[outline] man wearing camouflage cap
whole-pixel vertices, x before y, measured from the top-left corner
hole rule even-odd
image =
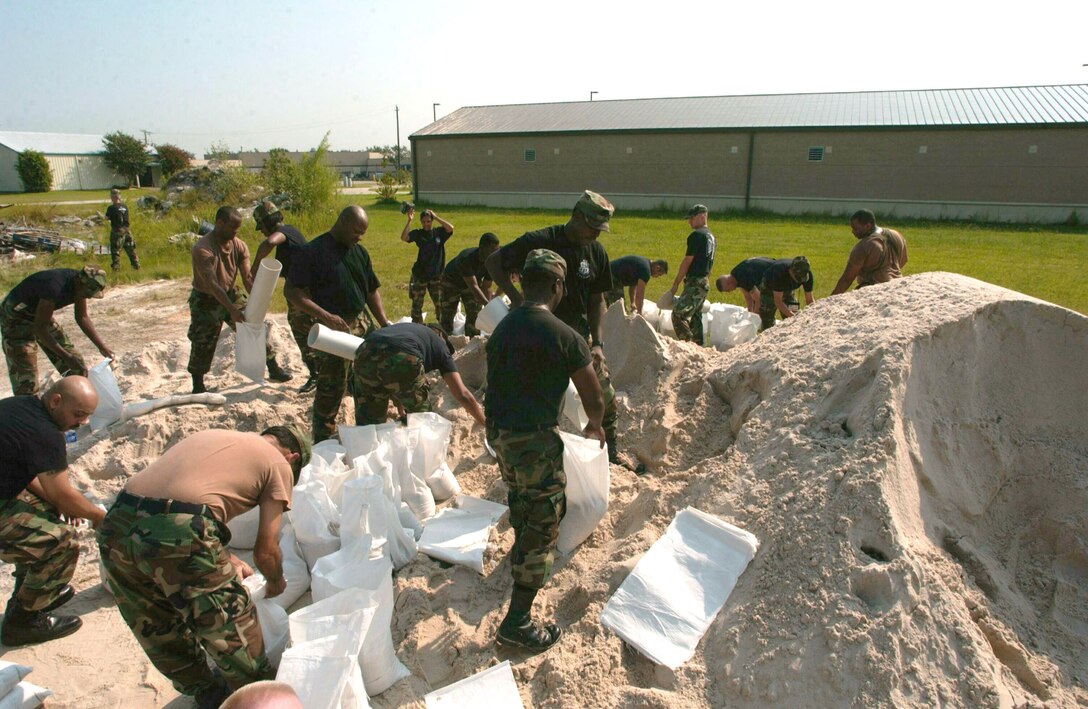
[[[610,462],[620,464],[616,435],[618,413],[603,350],[602,322],[605,311],[605,294],[613,289],[608,252],[598,240],[600,233],[610,231],[609,221],[614,212],[614,206],[600,194],[586,190],[575,204],[567,223],[528,232],[490,256],[486,264],[494,282],[510,298],[512,306],[518,306],[523,300],[522,294],[512,284],[510,274],[519,270],[530,252],[535,249],[547,249],[559,254],[564,259],[566,293],[555,309],[554,315],[592,343],[591,350],[594,368],[603,393],[605,410],[603,424],[607,439]]]
[[[589,420],[583,435],[605,442],[603,395],[586,338],[553,314],[569,289],[566,258],[551,250],[534,248],[519,267],[524,297],[499,323],[486,343],[487,381],[485,404],[487,438],[497,455],[502,478],[507,485],[510,521],[516,535],[510,555],[514,585],[508,612],[498,630],[497,643],[539,653],[557,642],[562,632],[555,624],[539,625],[531,620],[534,599],[551,574],[559,525],[566,512],[563,442],[558,432],[558,421],[568,382],[573,380]]]
[[[130,478],[99,526],[97,538],[107,582],[123,618],[155,667],[172,681],[177,691],[196,698],[199,707],[218,707],[232,690],[254,681],[274,678],[275,672],[264,651],[262,635],[255,609],[242,581],[254,571],[225,548],[231,537],[226,522],[255,507],[259,508],[258,531],[252,557],[266,580],[266,597],[278,596],[286,587],[278,538],[282,514],[290,508],[292,490],[311,455],[310,439],[295,425],[277,425],[264,430],[260,435],[230,430],[207,430],[193,434],[171,447],[155,462]],[[208,669],[209,657],[219,670]]]
[[[683,292],[675,302],[672,314],[672,322],[678,339],[695,342],[701,345],[705,344],[702,323],[702,307],[709,290],[708,275],[712,271],[716,246],[715,236],[707,228],[708,209],[705,205],[696,204],[687,212],[687,220],[692,230],[688,237],[685,255],[679,267],[673,284],[669,292],[675,296],[680,284],[684,285]]]
[[[759,289],[761,327],[764,331],[774,326],[776,313],[780,313],[783,319],[796,315],[801,308],[794,293],[796,288],[803,287],[807,307],[814,302],[813,292],[814,280],[808,260],[804,255],[789,259],[780,259],[773,262],[764,273]]]
[[[89,265],[80,270],[61,268],[37,272],[24,279],[7,295],[0,307],[0,331],[13,394],[37,394],[39,390],[37,355],[39,345],[61,375],[86,375],[88,370],[83,359],[53,316],[55,311],[74,304],[75,322],[104,357],[113,359],[114,354],[100,338],[89,316],[87,298],[103,298],[106,282],[105,272],[97,266]]]

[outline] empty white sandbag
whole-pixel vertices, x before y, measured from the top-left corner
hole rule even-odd
[[[469,512],[461,509],[445,508],[429,520],[425,526],[418,544],[419,551],[439,560],[467,566],[482,574],[483,570],[483,559],[491,528],[494,523],[490,514]]]
[[[298,695],[302,705],[308,709],[364,709],[369,707],[358,658],[363,641],[361,630],[351,627],[343,627],[338,634],[294,644],[283,653],[276,679],[290,685]]]
[[[115,377],[110,367],[111,359],[105,359],[88,369],[88,377],[98,395],[98,403],[94,411],[89,418],[89,425],[92,431],[97,431],[120,419],[123,411],[123,400]]]
[[[508,660],[447,686],[429,693],[424,697],[427,709],[465,709],[479,707],[490,709],[523,709],[523,704]]]
[[[0,697],[0,709],[35,709],[43,705],[46,700],[54,694],[51,690],[39,686],[26,681],[21,681],[6,694]]]
[[[320,558],[334,552],[340,548],[339,527],[339,512],[329,497],[323,483],[317,479],[307,483],[298,485],[294,488],[292,498],[292,509],[287,513],[295,533],[304,558],[309,568],[313,567]]]
[[[560,524],[557,548],[560,553],[568,554],[589,537],[607,512],[610,473],[606,448],[601,448],[598,440],[560,432],[564,444],[563,465],[567,481],[566,488],[566,514]]]
[[[372,548],[389,557],[395,569],[399,569],[408,563],[416,556],[417,548],[413,532],[406,530],[401,526],[396,506],[383,492],[383,480],[375,474],[347,482],[343,490],[343,507],[341,529],[342,546],[351,545],[364,536],[372,538]]]
[[[30,667],[4,660],[0,660],[0,698],[9,692],[33,670]]]

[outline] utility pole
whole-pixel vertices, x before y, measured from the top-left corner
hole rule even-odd
[[[399,106],[395,106],[396,120],[396,134],[397,138],[396,151],[396,160],[397,164],[394,171],[400,170],[401,160],[401,150],[399,132]]]
[[[590,91],[590,96],[589,100],[592,101],[593,101],[593,99],[594,95],[598,93],[598,91]]]
[[[432,111],[433,121],[437,121],[436,114],[436,107],[442,104],[438,103],[433,103],[432,106]]]
[[[141,129],[141,131],[144,135],[144,142],[145,146],[149,145],[148,138],[149,134],[152,132],[144,129]]]

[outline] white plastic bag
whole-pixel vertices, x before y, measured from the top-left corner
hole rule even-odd
[[[383,480],[374,474],[363,478],[350,481],[344,485],[341,531],[342,546],[349,546],[367,535],[371,538],[373,548],[388,556],[395,569],[402,568],[416,556],[417,546],[412,532],[401,527],[396,505],[383,493]]]
[[[98,404],[89,419],[89,425],[92,431],[97,431],[120,419],[123,411],[123,399],[113,373],[110,367],[111,359],[105,359],[88,370],[88,377],[98,395]]]
[[[458,301],[457,311],[453,319],[453,330],[451,335],[459,336],[463,336],[465,332],[466,317],[462,309],[461,303]]]
[[[32,668],[19,664],[4,660],[0,660],[0,697],[4,696],[9,692],[30,673]]]
[[[258,384],[264,384],[265,380],[266,360],[266,328],[264,322],[254,323],[241,322],[235,324],[235,339],[236,345],[235,368],[237,372]]]
[[[21,681],[0,699],[0,709],[35,709],[42,706],[47,699],[55,694],[52,691],[26,681]]]
[[[260,508],[258,506],[231,519],[227,524],[230,534],[229,548],[236,550],[253,550],[258,533]]]
[[[585,411],[576,388],[572,380],[568,382],[568,386],[563,400],[562,409],[564,416],[576,427],[578,431],[583,431],[589,420]]]
[[[589,537],[607,511],[610,475],[606,448],[601,448],[598,440],[559,432],[564,444],[563,465],[567,481],[566,488],[566,514],[560,524],[557,548],[560,553],[568,554]]]
[[[523,709],[523,705],[509,660],[479,672],[471,676],[425,695],[426,709],[463,709],[477,707],[483,707],[487,709]]]
[[[755,339],[760,325],[760,320],[758,316],[739,306],[715,303],[711,306],[709,326],[706,330],[711,345],[720,351],[724,351],[738,345]]]
[[[303,642],[296,642],[283,653],[276,679],[290,685],[299,697],[302,705],[308,709],[368,709],[369,705],[358,661],[359,651],[363,641],[361,631],[345,627],[337,634]]]
[[[449,420],[434,412],[408,413],[407,420],[408,429],[417,431],[418,435],[411,457],[412,474],[423,479],[431,490],[434,500],[443,501],[459,493],[460,487],[447,462],[448,449],[453,426]]]
[[[253,602],[263,637],[265,654],[274,668],[279,666],[282,655],[287,645],[289,636],[288,612],[280,605],[273,602],[275,599],[264,598]]]
[[[340,521],[339,512],[330,499],[323,483],[317,480],[312,480],[307,483],[298,485],[294,488],[292,498],[292,509],[287,513],[293,527],[301,550],[308,567],[312,569],[317,560],[340,549],[339,529]]]
[[[750,533],[696,509],[689,507],[677,514],[662,537],[655,542],[609,600],[600,614],[601,623],[656,663],[675,669],[692,657],[701,638],[723,605],[758,548],[758,540]]]
[[[451,563],[465,565],[483,575],[483,559],[491,529],[494,523],[490,514],[469,512],[463,509],[445,508],[429,520],[425,526],[418,547],[420,551],[434,558]]]
[[[508,512],[509,508],[505,505],[477,497],[462,494],[457,497],[455,501],[456,508],[469,512],[487,514],[491,519],[493,524],[497,524],[500,519]]]
[[[660,316],[660,310],[655,303],[644,299],[641,317],[656,330]]]
[[[326,462],[331,464],[337,457],[346,462],[346,449],[340,442],[333,438],[329,438],[314,444],[312,448],[312,455],[314,458],[319,457],[323,458]]]
[[[671,312],[676,300],[675,294],[670,291],[666,291],[656,300],[656,305],[663,314],[666,311]]]
[[[658,329],[661,334],[675,338],[676,336],[675,328],[672,321],[672,310],[661,309],[659,314],[658,323]]]
[[[382,440],[386,440],[386,434],[397,428],[399,424],[395,421],[381,424],[361,426],[350,426],[342,425],[338,426],[338,435],[345,450],[345,461],[350,463],[356,458],[373,452]]]

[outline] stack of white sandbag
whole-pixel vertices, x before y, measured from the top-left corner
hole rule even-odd
[[[7,661],[0,660],[0,709],[34,709],[43,706],[45,700],[54,695],[51,691],[24,680],[33,668]]]
[[[703,314],[704,331],[708,337],[710,345],[720,351],[724,351],[736,346],[756,339],[761,322],[759,316],[742,307],[729,304],[715,303],[710,305],[708,310]]]

